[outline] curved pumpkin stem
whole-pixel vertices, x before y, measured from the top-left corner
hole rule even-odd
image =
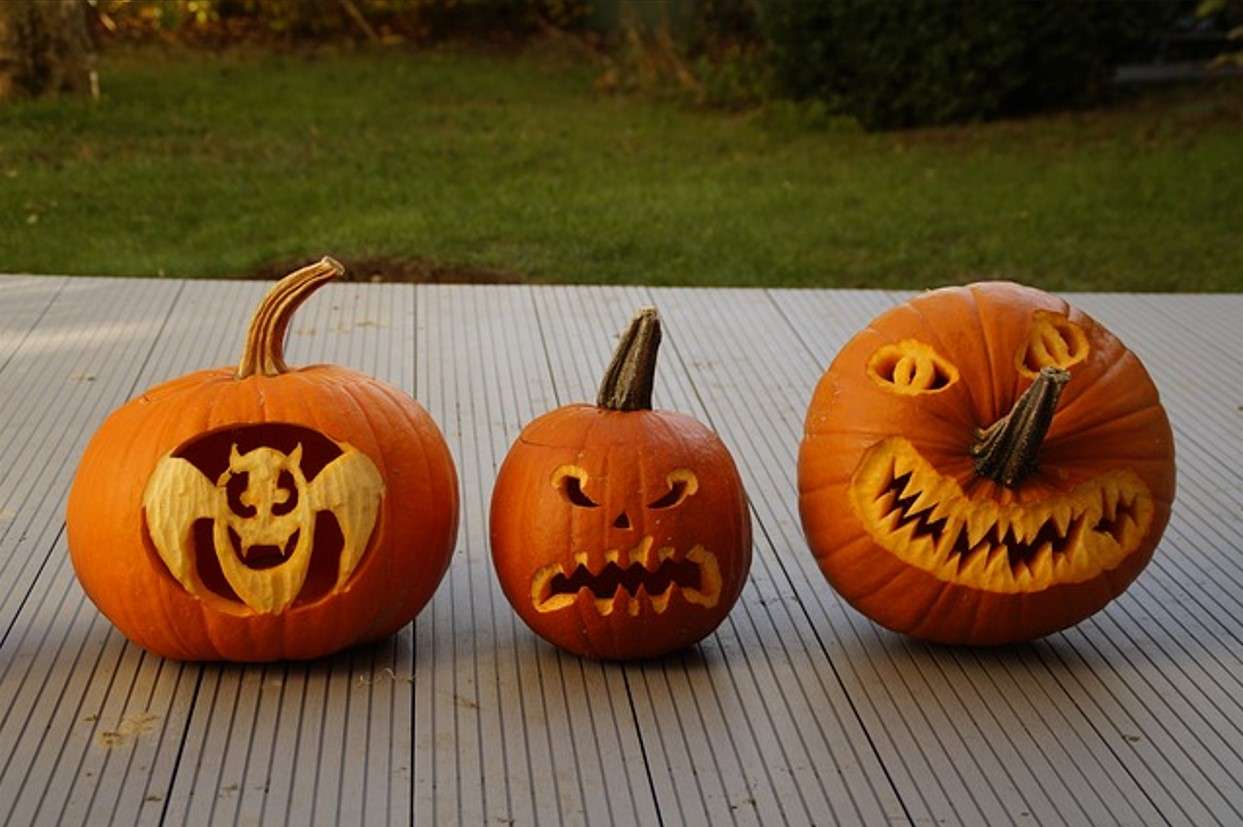
[[[319,287],[344,273],[344,266],[330,257],[324,257],[320,261],[295,271],[278,281],[266,295],[252,317],[244,349],[235,377],[241,379],[254,375],[272,376],[287,372],[289,368],[283,357],[283,347],[289,321],[296,309]]]
[[[624,411],[651,410],[653,388],[658,350],[661,339],[661,325],[657,310],[653,307],[645,307],[638,312],[621,338],[600,386],[597,398],[597,406],[605,409]]]
[[[1008,413],[988,428],[979,430],[976,435],[978,440],[972,450],[977,473],[1007,487],[1015,487],[1036,468],[1036,456],[1052,421],[1063,387],[1070,378],[1069,371],[1055,367],[1045,367]]]

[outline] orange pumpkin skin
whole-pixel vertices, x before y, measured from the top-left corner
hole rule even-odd
[[[427,412],[406,394],[379,381],[340,367],[317,365],[272,375],[236,376],[233,367],[195,372],[152,388],[112,413],[87,445],[70,493],[66,519],[72,563],[84,589],[103,613],[130,639],[158,655],[185,660],[262,661],[315,658],[358,643],[387,637],[410,621],[430,598],[448,566],[456,536],[458,507],[456,474],[446,444]],[[385,487],[362,557],[346,581],[309,600],[298,599],[281,612],[259,614],[234,598],[210,592],[192,594],[171,574],[153,544],[144,507],[144,491],[162,459],[213,434],[251,431],[268,423],[274,433],[297,425],[364,454],[378,471]]]
[[[493,561],[501,587],[517,613],[537,634],[572,653],[602,659],[652,658],[689,646],[707,636],[723,621],[741,593],[750,566],[752,550],[749,511],[740,476],[729,452],[714,432],[686,414],[650,410],[650,384],[656,348],[652,343],[647,366],[647,402],[622,409],[576,403],[560,408],[529,422],[503,462],[493,492],[490,523]],[[655,310],[647,310],[633,324],[656,324]]]
[[[925,293],[881,315],[842,349],[818,385],[809,408],[799,458],[800,511],[808,543],[827,579],[856,609],[890,629],[932,641],[984,645],[1030,640],[1067,627],[1097,612],[1127,588],[1151,558],[1167,522],[1176,487],[1172,433],[1156,389],[1138,358],[1096,321],[1047,293],[1011,283],[983,283]],[[1070,371],[1031,474],[1009,487],[979,474],[972,451],[980,432],[1004,417],[1033,383],[1033,374],[1042,366]],[[979,545],[973,545],[971,519],[977,522]],[[1053,513],[1070,517],[1064,532]],[[935,534],[930,527],[933,516],[943,518]]]

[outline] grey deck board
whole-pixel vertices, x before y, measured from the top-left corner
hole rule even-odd
[[[849,608],[828,587],[802,543],[795,492],[795,460],[805,405],[821,372],[847,337],[906,293],[866,291],[330,285],[298,314],[289,340],[290,362],[330,361],[354,367],[414,393],[440,423],[459,467],[463,520],[450,571],[420,619],[389,640],[316,662],[243,666],[186,664],[161,660],[126,642],[84,597],[73,576],[63,534],[64,501],[82,446],[109,410],[145,387],[199,367],[232,362],[262,284],[15,276],[0,284],[0,824],[552,823],[664,824],[877,823],[1238,823],[1243,814],[1243,400],[1223,366],[1243,363],[1243,296],[1077,295],[1070,300],[1108,324],[1144,359],[1160,388],[1178,440],[1179,495],[1165,540],[1145,574],[1104,613],[1033,645],[986,651],[927,646],[881,630]],[[752,576],[737,607],[720,629],[693,650],[649,663],[620,665],[579,660],[542,643],[514,615],[491,574],[486,517],[495,471],[524,423],[561,403],[591,398],[617,332],[637,307],[658,304],[667,322],[655,400],[710,422],[730,446],[748,489],[756,539]]]

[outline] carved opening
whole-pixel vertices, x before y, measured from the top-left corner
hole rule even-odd
[[[587,471],[577,466],[562,466],[553,473],[552,485],[559,490],[564,498],[574,506],[585,508],[592,508],[599,507],[597,503],[587,496],[582,487],[588,478]]]
[[[1112,471],[1039,501],[1002,503],[986,497],[972,500],[953,478],[942,476],[904,439],[894,437],[869,449],[851,481],[851,501],[872,539],[895,555],[946,580],[1007,592],[1045,587],[1053,582],[1075,582],[1115,566],[1142,543],[1153,518],[1154,504],[1145,483],[1130,470]]]
[[[672,508],[680,504],[688,497],[697,492],[698,484],[696,475],[688,469],[678,469],[671,472],[667,477],[667,481],[670,487],[669,491],[648,505],[648,508],[656,510]]]
[[[905,340],[896,344],[885,345],[878,349],[869,360],[867,371],[872,379],[887,390],[904,395],[939,392],[956,382],[959,375],[957,369],[930,346],[917,340]]]
[[[320,599],[345,581],[356,567],[370,540],[384,486],[372,461],[349,445],[339,444],[311,429],[291,424],[271,423],[223,429],[197,437],[160,461],[147,484],[143,502],[146,528],[166,571],[194,595],[202,589],[261,613],[273,613]]]
[[[654,571],[648,571],[643,565],[636,563],[624,568],[615,563],[609,563],[598,573],[593,573],[584,565],[577,566],[568,577],[562,573],[555,574],[550,585],[550,597],[561,594],[576,595],[581,588],[586,587],[598,598],[612,597],[620,587],[630,595],[635,595],[641,586],[651,595],[663,594],[672,582],[683,588],[698,588],[700,584],[699,566],[687,560],[678,561],[666,560]]]
[[[1030,378],[1035,378],[1043,367],[1052,367],[1067,369],[1087,358],[1090,348],[1086,335],[1080,327],[1062,315],[1046,311],[1035,311],[1033,322],[1026,341],[1016,356],[1016,367],[1020,373]]]

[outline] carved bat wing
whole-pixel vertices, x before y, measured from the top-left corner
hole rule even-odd
[[[160,556],[172,574],[193,594],[198,594],[194,556],[192,552],[191,534],[193,523],[198,519],[216,517],[221,507],[221,492],[193,465],[185,459],[167,456],[158,463],[147,484],[143,499],[148,532]]]
[[[312,511],[328,510],[333,513],[345,539],[340,559],[337,584],[342,585],[355,568],[365,551],[374,527],[381,497],[384,493],[384,482],[374,463],[363,453],[341,442],[344,453],[324,467],[308,485],[307,494]]]

